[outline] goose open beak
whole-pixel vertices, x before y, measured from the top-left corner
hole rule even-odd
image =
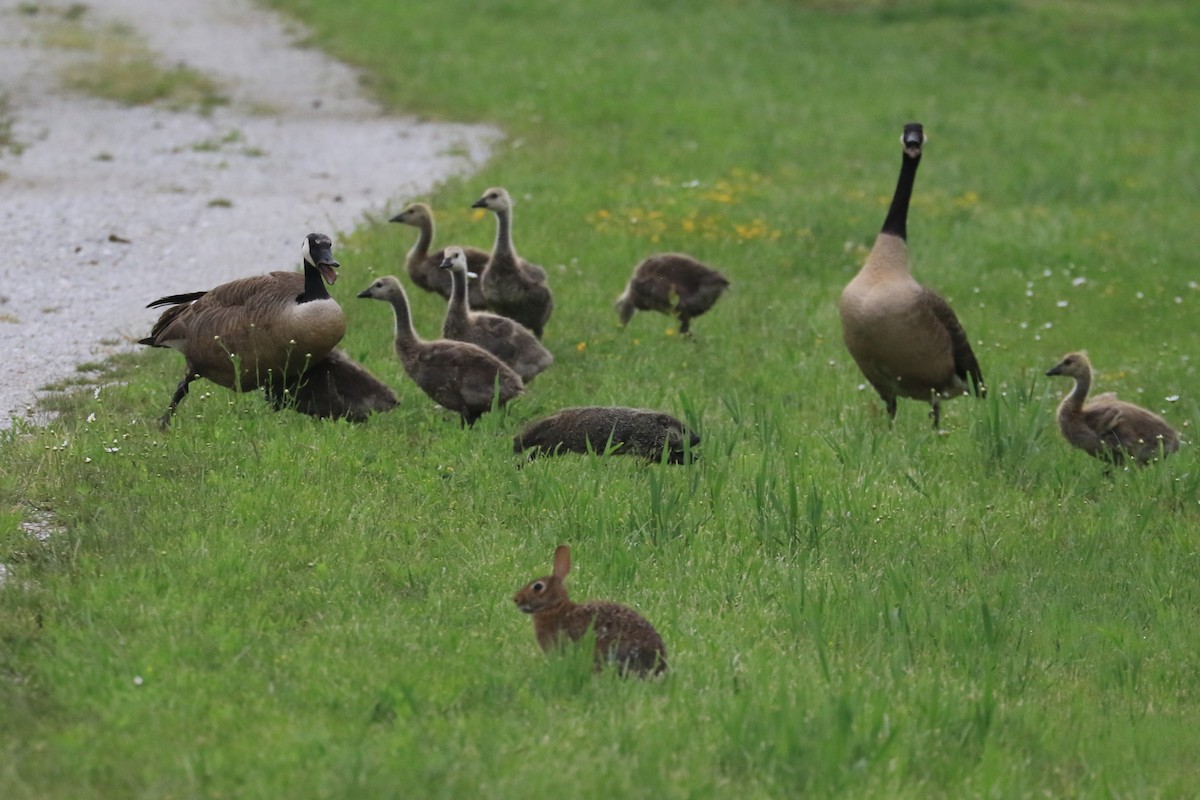
[[[335,270],[341,265],[333,258],[331,246],[323,246],[310,251],[310,256],[325,281],[330,285],[334,284],[337,279],[337,274]]]

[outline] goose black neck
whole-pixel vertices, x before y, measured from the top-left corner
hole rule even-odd
[[[328,299],[331,297],[320,271],[317,267],[305,260],[304,271],[304,292],[297,297],[297,303],[300,304],[312,301]]]
[[[911,157],[904,153],[899,177],[893,198],[889,210],[882,227],[881,232],[896,236],[903,240],[907,241],[907,219],[910,201],[921,156]]]

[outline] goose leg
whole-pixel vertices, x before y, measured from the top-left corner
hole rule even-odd
[[[199,376],[189,369],[179,383],[174,393],[171,401],[166,412],[159,420],[160,428],[166,430],[169,426],[172,416],[178,405],[187,394],[189,390],[190,383]]]
[[[679,314],[680,326],[680,335],[689,335],[690,316],[685,312]]]
[[[936,432],[939,428],[940,422],[940,401],[935,395],[931,400],[931,409],[930,414],[933,423],[933,427]]]

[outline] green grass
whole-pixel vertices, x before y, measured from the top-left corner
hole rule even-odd
[[[43,8],[32,4],[26,12],[44,18],[40,25],[44,43],[61,49],[77,52],[80,57],[62,69],[62,80],[68,88],[96,97],[131,106],[157,104],[176,111],[191,109],[209,113],[216,106],[228,104],[228,100],[218,83],[209,77],[185,65],[163,65],[161,57],[151,51],[131,27],[122,23],[101,25],[88,19],[86,4],[74,4],[63,10],[50,6]]]
[[[428,197],[438,213],[440,243],[489,244],[494,223],[467,208],[489,184],[514,192],[516,247],[548,269],[557,305],[545,339],[558,361],[505,416],[490,415],[466,432],[404,380],[390,350],[389,310],[353,298],[378,273],[397,273],[413,233],[378,221],[336,238],[350,351],[398,389],[402,407],[359,428],[269,412],[260,400],[198,383],[168,434],[154,427],[182,367],[171,352],[118,361],[92,390],[57,398],[61,418],[43,430],[20,425],[0,442],[0,561],[10,568],[0,601],[0,784],[9,797],[242,796],[735,797],[1191,796],[1197,781],[1200,477],[1191,445],[1160,466],[1113,474],[1058,439],[1052,412],[1066,385],[1040,377],[1068,349],[1089,348],[1098,386],[1161,411],[1190,439],[1197,424],[1197,150],[1194,76],[1200,72],[1200,12],[1187,2],[646,2],[346,3],[280,0],[316,31],[313,42],[360,66],[384,103],[432,118],[499,122],[510,140],[480,174],[442,184]],[[900,163],[898,133],[913,118],[930,133],[908,228],[917,276],[947,295],[977,346],[991,396],[946,404],[943,437],[929,430],[925,407],[904,401],[893,429],[842,347],[835,304],[880,226]],[[574,597],[625,601],[653,620],[669,647],[672,674],[653,683],[590,675],[583,657],[543,658],[510,594],[548,569],[555,544],[572,544]],[[703,433],[702,459],[687,469],[569,456],[516,467],[509,440],[527,418],[589,402],[657,406],[684,416]],[[682,249],[725,270],[734,286],[685,341],[663,316],[641,314],[622,332],[610,306],[638,257]],[[417,329],[430,336],[439,326],[441,301],[413,293]],[[53,527],[44,543],[21,526]]]

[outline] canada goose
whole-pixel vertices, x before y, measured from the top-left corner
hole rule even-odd
[[[340,349],[335,348],[323,359],[284,386],[274,382],[266,387],[266,396],[277,410],[288,406],[299,412],[319,418],[343,418],[353,422],[364,422],[371,413],[382,413],[396,408],[398,401],[393,391]]]
[[[545,282],[545,271],[517,256],[511,237],[512,211],[512,199],[504,188],[489,188],[471,207],[488,209],[496,214],[497,230],[493,251],[480,277],[481,288],[488,307],[492,312],[514,319],[527,327],[540,339],[553,310],[552,294]]]
[[[502,407],[523,392],[523,383],[519,375],[493,355],[473,344],[447,340],[423,341],[413,329],[407,297],[399,281],[394,276],[386,276],[376,280],[357,296],[390,302],[395,314],[395,349],[407,374],[436,403],[460,414],[465,425],[472,425],[484,413],[492,409],[494,395],[498,406]]]
[[[951,308],[940,296],[914,280],[909,266],[906,227],[909,203],[925,137],[921,124],[911,123],[904,127],[902,167],[889,211],[864,266],[842,292],[839,308],[845,344],[858,366],[885,403],[890,419],[895,417],[898,396],[930,402],[934,429],[940,425],[940,399],[956,397],[970,390],[980,397],[986,394],[982,374],[967,336]]]
[[[1179,434],[1159,416],[1134,404],[1118,400],[1115,393],[1106,393],[1087,400],[1092,378],[1091,363],[1083,352],[1068,353],[1058,364],[1046,371],[1047,377],[1060,375],[1074,378],[1074,388],[1059,404],[1057,418],[1062,435],[1072,445],[1099,459],[1121,466],[1126,455],[1142,465],[1175,452],[1179,449]]]
[[[440,267],[453,276],[453,288],[442,330],[443,338],[472,343],[486,350],[514,369],[526,384],[552,364],[553,356],[527,328],[510,318],[486,312],[472,312],[467,308],[466,289],[468,262],[463,249],[455,246],[445,248],[446,255]]]
[[[636,266],[624,292],[614,304],[619,313],[621,325],[625,326],[637,310],[655,311],[679,317],[681,334],[689,334],[690,319],[701,315],[710,309],[729,285],[729,281],[720,273],[688,255],[677,253],[663,253],[648,257]]]
[[[696,457],[692,450],[700,444],[700,438],[676,418],[668,414],[652,410],[621,407],[578,407],[564,409],[548,417],[528,423],[514,439],[514,452],[519,454],[529,449],[531,458],[541,455],[555,455],[561,452],[591,453],[603,454],[610,445],[613,453],[635,455],[651,461],[660,461],[666,449],[668,464],[684,464],[689,456]]]
[[[186,396],[190,383],[199,376],[236,391],[268,385],[275,381],[285,381],[325,357],[343,337],[346,327],[342,309],[329,293],[324,282],[335,283],[339,263],[332,258],[332,243],[328,236],[312,232],[302,243],[303,273],[278,271],[226,283],[208,291],[168,296],[150,303],[147,307],[171,306],[162,313],[149,336],[138,342],[146,346],[175,348],[185,356],[186,370],[160,423],[165,428],[178,404]]]
[[[389,222],[404,224],[416,227],[419,232],[418,239],[407,255],[405,264],[407,273],[414,284],[423,290],[436,293],[448,300],[451,295],[451,277],[439,268],[445,256],[444,250],[429,253],[435,230],[434,216],[431,208],[423,203],[412,203],[396,215],[390,218]],[[491,255],[488,251],[471,247],[464,247],[469,272],[480,276]],[[485,309],[486,305],[478,280],[469,283],[469,304],[472,309]]]

